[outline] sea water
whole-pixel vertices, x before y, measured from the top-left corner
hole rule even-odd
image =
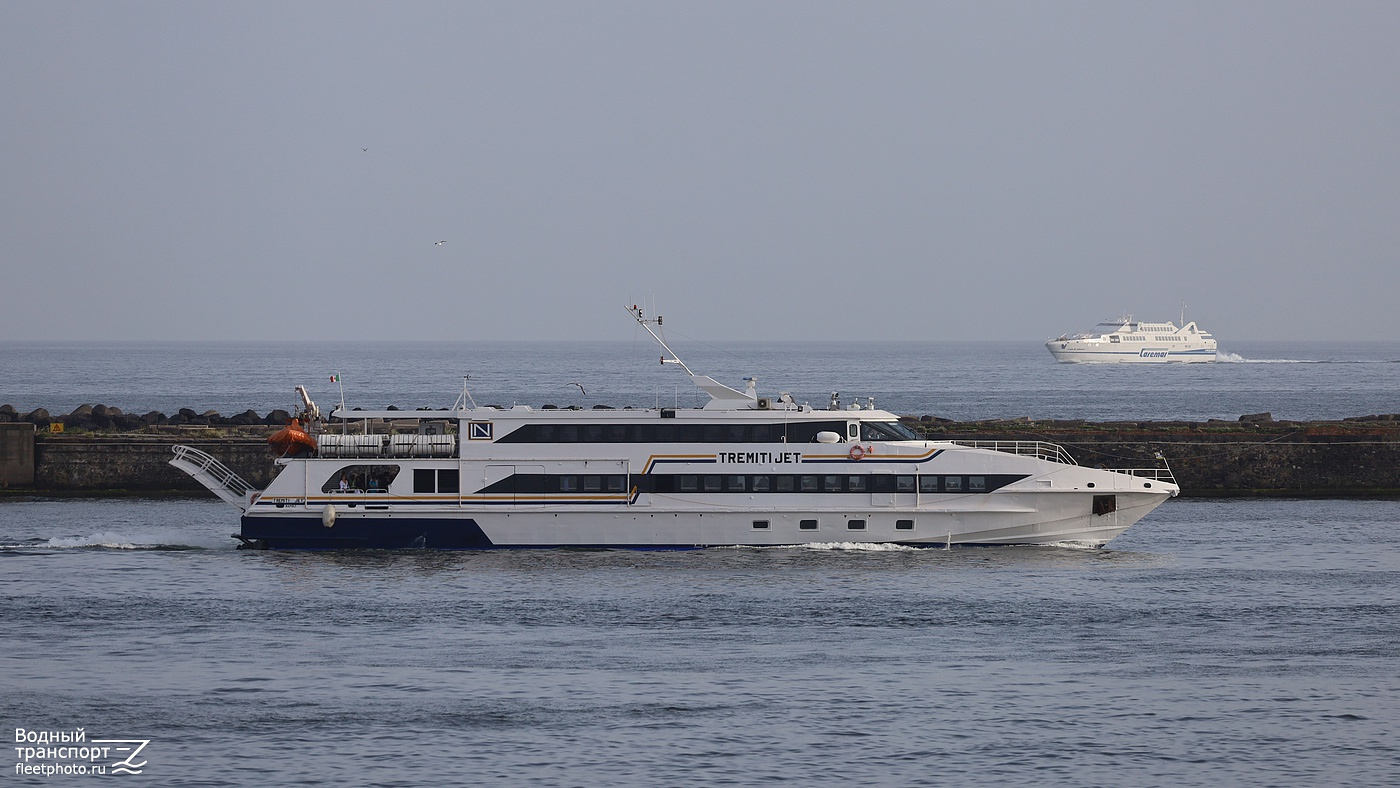
[[[1400,411],[1400,343],[1262,343],[1234,345],[1216,364],[1059,364],[1036,342],[733,343],[722,346],[676,339],[673,346],[691,369],[742,390],[751,376],[761,397],[787,391],[799,402],[827,408],[835,391],[843,406],[869,404],[904,415],[931,415],[960,420],[1011,418],[1115,420],[1232,420],[1249,413],[1271,412],[1276,419],[1334,419]],[[252,409],[263,415],[273,409],[299,410],[294,386],[304,384],[319,404],[378,409],[393,406],[405,409],[450,407],[465,389],[478,405],[700,406],[706,399],[676,366],[659,364],[660,354],[645,334],[635,342],[557,343],[86,343],[0,343],[0,404],[10,404],[22,413],[42,407],[57,417],[85,403],[115,406],[128,413],[214,410],[226,416]]]
[[[676,552],[576,551],[282,553],[234,550],[235,510],[202,501],[11,501],[0,504],[0,719],[6,731],[84,731],[89,739],[143,739],[144,779],[166,785],[753,785],[757,784],[1378,785],[1400,782],[1400,519],[1395,501],[1176,500],[1101,550],[1014,548],[896,549],[853,544]],[[42,786],[60,778],[18,777],[7,762],[8,781]]]
[[[1392,500],[1171,500],[1102,551],[1049,548],[900,549],[854,543],[684,552],[577,551],[283,553],[234,550],[237,510],[210,500],[0,500],[0,731],[84,731],[85,738],[141,741],[142,781],[173,785],[751,785],[755,784],[1400,785],[1400,504]],[[1281,419],[1396,413],[1399,346],[1240,346],[1232,363],[1151,367],[1055,364],[1038,344],[908,344],[691,346],[686,363],[737,387],[756,374],[761,394],[781,390],[823,407],[833,391],[902,413],[956,418],[1229,419],[1266,410]],[[308,344],[0,345],[0,402],[59,413],[98,401],[130,412],[293,408],[292,385],[304,382],[324,405],[340,401],[339,373],[349,406],[445,407],[467,389],[480,404],[697,405],[685,376],[643,344],[373,344],[329,349]],[[15,784],[80,784],[89,778],[18,775],[15,765],[55,764],[11,749],[16,762],[0,764]]]

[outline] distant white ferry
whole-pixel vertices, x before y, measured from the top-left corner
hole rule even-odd
[[[1068,363],[1082,362],[1137,363],[1180,362],[1212,362],[1216,360],[1217,344],[1212,335],[1199,329],[1194,321],[1179,328],[1172,322],[1159,323],[1139,322],[1130,315],[1098,323],[1091,331],[1062,335],[1047,342],[1046,347],[1057,361]]]

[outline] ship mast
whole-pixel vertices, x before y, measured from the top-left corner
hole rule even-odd
[[[663,317],[659,315],[651,319],[645,318],[641,306],[634,305],[627,310],[641,326],[657,341],[660,346],[670,357],[662,356],[660,361],[663,365],[669,363],[679,365],[693,379],[696,375],[685,365],[657,332],[652,329],[652,325],[661,326],[663,322]]]
[[[751,379],[747,391],[742,392],[725,385],[707,376],[697,375],[685,365],[652,326],[660,326],[664,323],[660,314],[653,319],[645,318],[643,311],[639,306],[634,305],[627,310],[632,316],[658,343],[666,355],[662,355],[659,361],[663,364],[675,364],[682,368],[696,386],[707,393],[711,399],[703,408],[708,409],[754,409],[759,406],[754,383]]]

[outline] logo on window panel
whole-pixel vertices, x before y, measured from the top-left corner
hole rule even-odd
[[[488,441],[492,440],[492,422],[488,421],[470,421],[468,424],[468,436],[469,440],[484,440]]]

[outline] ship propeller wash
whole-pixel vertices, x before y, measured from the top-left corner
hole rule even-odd
[[[760,397],[751,378],[741,391],[691,371],[669,348],[659,330],[663,321],[634,306],[628,311],[662,348],[662,363],[677,365],[709,399],[701,408],[592,409],[477,406],[465,389],[450,409],[409,411],[335,410],[328,421],[300,387],[304,406],[296,424],[276,436],[280,470],[266,490],[255,490],[211,455],[180,445],[172,462],[242,512],[237,537],[246,547],[284,549],[423,548],[432,549],[528,548],[573,546],[648,549],[852,542],[929,546],[1039,544],[1104,545],[1179,491],[1168,468],[1104,470],[1079,466],[1061,446],[1040,442],[928,441],[872,401],[844,405],[836,393],[824,409],[797,403],[789,393]]]

